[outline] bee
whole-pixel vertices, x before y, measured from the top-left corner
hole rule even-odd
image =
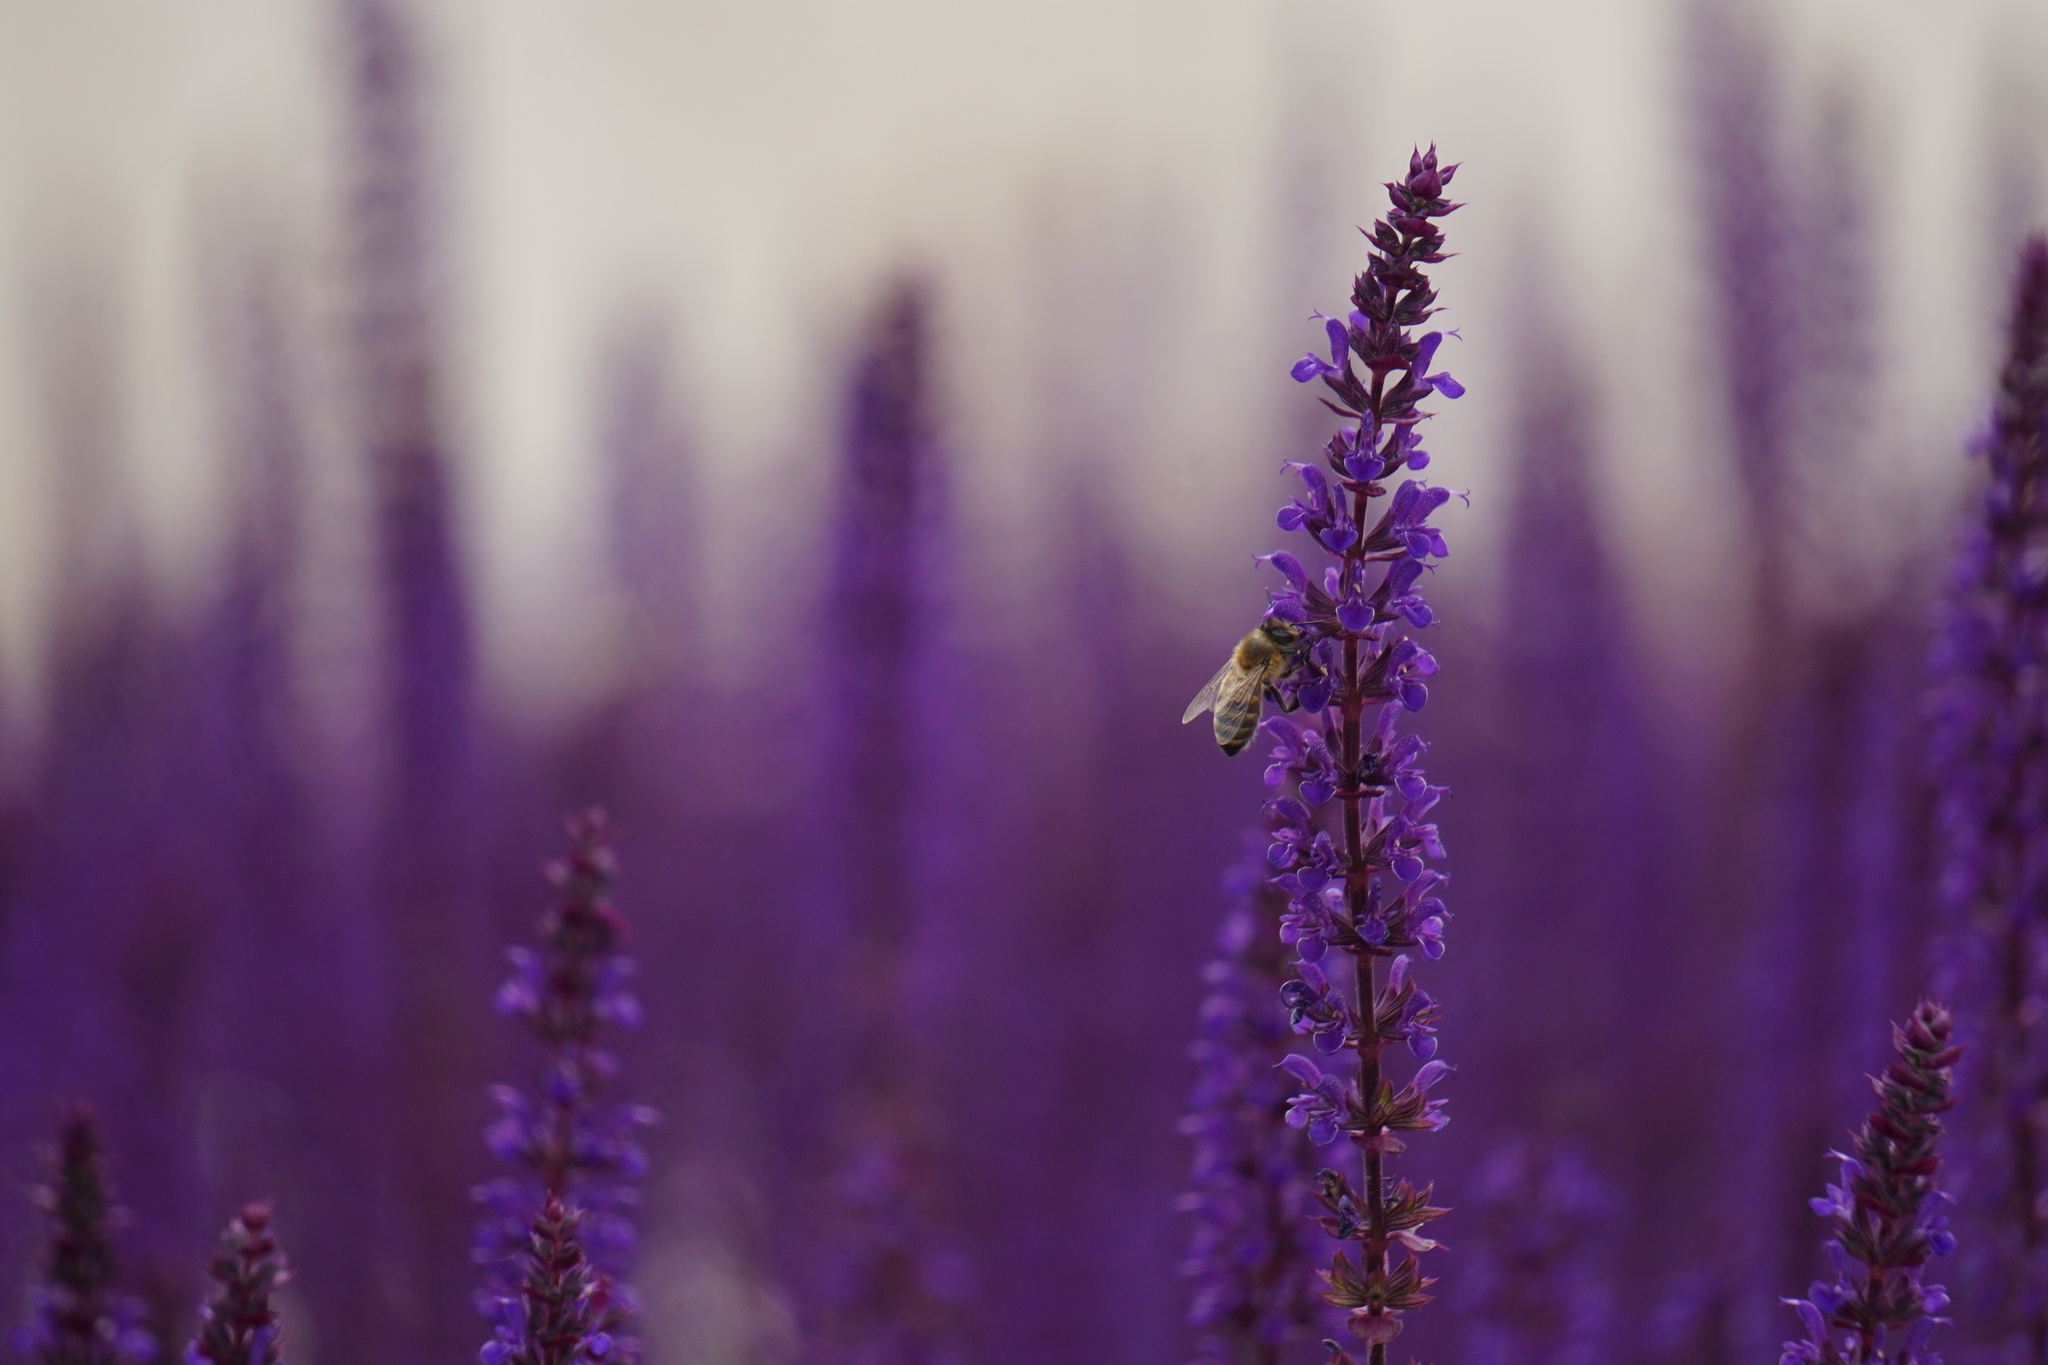
[[[1250,742],[1258,726],[1264,693],[1285,671],[1301,644],[1301,633],[1287,621],[1268,617],[1240,640],[1222,668],[1194,698],[1181,718],[1184,725],[1206,711],[1212,711],[1215,738],[1225,755],[1235,755]]]

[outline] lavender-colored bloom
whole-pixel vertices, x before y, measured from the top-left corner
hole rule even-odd
[[[592,809],[567,821],[572,844],[565,858],[545,870],[559,895],[540,921],[541,947],[509,949],[514,970],[497,992],[497,1008],[526,1023],[543,1047],[542,1062],[528,1087],[500,1085],[491,1091],[503,1111],[484,1136],[494,1154],[521,1167],[521,1174],[480,1185],[474,1194],[489,1210],[478,1231],[475,1255],[492,1270],[481,1308],[495,1314],[495,1300],[509,1292],[518,1256],[533,1236],[534,1220],[550,1199],[563,1199],[581,1224],[581,1239],[603,1275],[620,1273],[635,1243],[628,1213],[647,1162],[636,1131],[655,1119],[645,1106],[604,1106],[597,1094],[616,1069],[616,1058],[603,1041],[607,1027],[638,1024],[640,1007],[629,985],[635,963],[618,951],[629,926],[608,897],[616,869],[610,824],[603,811]]]
[[[157,1343],[143,1325],[140,1301],[115,1292],[116,1265],[110,1230],[119,1219],[105,1180],[103,1145],[98,1123],[92,1112],[78,1105],[63,1119],[53,1156],[51,1181],[34,1192],[48,1222],[48,1240],[42,1263],[43,1282],[30,1291],[31,1320],[14,1335],[17,1348],[44,1365],[135,1365],[156,1358]]]
[[[1332,1170],[1317,1177],[1325,1231],[1358,1251],[1339,1250],[1325,1275],[1327,1300],[1347,1311],[1350,1331],[1369,1344],[1370,1365],[1383,1365],[1404,1312],[1429,1300],[1418,1256],[1436,1244],[1418,1230],[1445,1211],[1429,1204],[1430,1191],[1387,1176],[1383,1163],[1403,1145],[1396,1133],[1441,1128],[1444,1102],[1427,1093],[1450,1069],[1433,1057],[1435,1004],[1414,980],[1416,961],[1443,953],[1442,844],[1428,814],[1444,792],[1422,774],[1423,741],[1399,731],[1401,717],[1424,707],[1437,662],[1412,636],[1435,618],[1419,587],[1429,563],[1447,552],[1431,517],[1453,494],[1413,478],[1431,459],[1421,442],[1422,401],[1464,392],[1448,374],[1430,371],[1444,334],[1412,335],[1433,315],[1436,296],[1422,267],[1443,260],[1442,236],[1433,222],[1458,207],[1442,197],[1456,167],[1439,165],[1434,149],[1413,155],[1406,180],[1388,185],[1393,210],[1367,233],[1375,255],[1356,282],[1347,319],[1323,319],[1331,354],[1306,356],[1292,371],[1297,381],[1321,380],[1331,395],[1322,399],[1345,423],[1324,447],[1322,462],[1290,464],[1305,491],[1279,512],[1280,527],[1306,535],[1327,561],[1318,574],[1287,551],[1264,557],[1284,582],[1271,592],[1267,618],[1291,624],[1296,640],[1286,672],[1270,688],[1284,709],[1319,718],[1314,724],[1276,716],[1264,725],[1275,746],[1267,784],[1294,787],[1268,803],[1274,888],[1287,898],[1282,935],[1299,953],[1298,975],[1282,988],[1292,1024],[1326,1052],[1357,1051],[1355,1082],[1296,1054],[1283,1063],[1301,1084],[1286,1119],[1323,1145],[1344,1134],[1362,1151],[1362,1182]],[[1403,1042],[1424,1062],[1405,1086],[1386,1073],[1386,1047]],[[1351,958],[1352,970],[1339,975],[1322,965],[1333,947]]]
[[[184,1365],[281,1365],[278,1318],[270,1296],[292,1278],[270,1227],[270,1204],[253,1201],[245,1205],[223,1234],[222,1243],[208,1269],[217,1286],[211,1298],[201,1306],[199,1330],[184,1352]]]
[[[576,1238],[583,1215],[551,1191],[531,1225],[522,1277],[515,1288],[493,1301],[494,1337],[478,1351],[483,1365],[586,1365],[629,1358],[626,1342],[615,1334],[630,1308],[619,1301],[607,1278],[591,1266]]]
[[[1218,956],[1205,967],[1198,1037],[1190,1050],[1198,1068],[1190,1110],[1180,1126],[1195,1145],[1189,1190],[1178,1203],[1197,1220],[1183,1272],[1195,1283],[1188,1319],[1195,1332],[1197,1365],[1272,1365],[1284,1345],[1314,1327],[1324,1313],[1316,1299],[1304,1218],[1310,1201],[1308,1145],[1288,1119],[1287,1090],[1278,1066],[1291,1038],[1287,1008],[1274,1002],[1283,966],[1276,929],[1280,896],[1264,883],[1263,849],[1254,848],[1224,879],[1230,903],[1217,937]]]
[[[1951,1069],[1962,1049],[1951,1044],[1952,1021],[1947,1009],[1925,1000],[1893,1034],[1897,1059],[1871,1081],[1880,1101],[1855,1138],[1853,1154],[1830,1153],[1840,1164],[1840,1183],[1810,1202],[1815,1212],[1834,1221],[1834,1236],[1824,1244],[1834,1273],[1811,1286],[1807,1299],[1786,1299],[1805,1322],[1806,1338],[1785,1343],[1782,1365],[1939,1365],[1940,1357],[1928,1351],[1928,1340],[1950,1298],[1943,1286],[1924,1282],[1923,1269],[1930,1256],[1948,1254],[1955,1247],[1943,1209],[1948,1201],[1933,1180],[1940,1161],[1934,1147],[1943,1127],[1937,1116],[1951,1107]]]
[[[1476,1227],[1460,1240],[1467,1253],[1460,1282],[1468,1365],[1591,1365],[1608,1357],[1615,1297],[1604,1256],[1614,1229],[1617,1204],[1614,1191],[1579,1148],[1564,1143],[1513,1139],[1494,1150],[1476,1173],[1472,1190]]]
[[[2043,945],[2048,868],[2039,832],[2048,822],[2048,599],[2042,559],[2048,552],[2048,242],[2036,237],[2021,252],[2007,351],[1990,424],[1979,444],[1989,475],[1952,579],[1936,670],[1935,708],[1944,908],[1955,930],[1951,985],[1975,1055],[1964,1070],[1963,1218],[1974,1233],[1966,1319],[1973,1338],[2017,1343],[2017,1354],[2038,1363],[2048,1359],[2048,1173],[2040,1098],[2048,1087],[2048,1057],[2038,1033],[2048,961]]]

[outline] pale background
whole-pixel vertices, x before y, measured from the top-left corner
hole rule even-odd
[[[720,537],[746,544],[772,509],[804,506],[845,343],[886,271],[920,268],[939,280],[950,439],[962,464],[962,510],[997,563],[1036,534],[1028,509],[1049,484],[1045,451],[1085,425],[1094,477],[1115,483],[1145,544],[1180,561],[1194,602],[1247,579],[1184,532],[1264,520],[1247,498],[1276,460],[1275,413],[1301,410],[1283,372],[1360,259],[1355,237],[1412,144],[1434,140],[1465,165],[1443,291],[1466,338],[1445,356],[1475,394],[1440,420],[1441,478],[1481,493],[1457,543],[1481,573],[1501,498],[1486,496],[1527,309],[1555,317],[1595,374],[1613,500],[1643,615],[1666,666],[1689,672],[1711,657],[1724,469],[1698,455],[1715,430],[1693,211],[1707,187],[1688,156],[1687,9],[1663,3],[1048,0],[1045,4],[490,2],[428,4],[435,180],[469,553],[483,594],[485,664],[505,703],[544,710],[599,688],[615,650],[589,470],[594,376],[608,343],[637,326],[663,330]],[[15,0],[0,6],[0,650],[17,720],[33,715],[34,661],[57,586],[48,355],[77,327],[104,337],[107,471],[131,490],[133,534],[109,537],[172,597],[201,581],[225,507],[211,343],[223,257],[257,251],[285,265],[317,408],[334,328],[340,94],[329,6],[283,0]],[[2038,4],[1807,0],[1763,7],[1770,73],[1793,131],[1843,119],[1866,188],[1881,299],[1871,407],[1856,438],[1869,479],[1831,495],[1842,544],[1880,550],[1927,492],[1948,488],[1987,376],[2007,247],[2037,201],[2048,15]],[[332,458],[321,476],[331,563],[344,566],[352,472]],[[743,614],[750,558],[711,553],[712,600]]]

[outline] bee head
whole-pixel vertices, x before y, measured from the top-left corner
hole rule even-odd
[[[1293,650],[1301,642],[1301,632],[1295,624],[1277,617],[1269,617],[1261,622],[1261,629],[1271,638],[1275,645],[1284,650]]]

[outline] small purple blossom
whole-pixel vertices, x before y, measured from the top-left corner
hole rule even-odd
[[[1807,1336],[1784,1343],[1783,1365],[1939,1365],[1940,1357],[1928,1351],[1929,1338],[1949,1300],[1945,1287],[1923,1281],[1924,1266],[1931,1256],[1948,1254],[1955,1247],[1943,1210],[1947,1199],[1934,1184],[1940,1158],[1934,1149],[1943,1127],[1936,1116],[1952,1107],[1951,1070],[1962,1049],[1951,1044],[1952,1022],[1947,1009],[1924,1000],[1904,1024],[1893,1029],[1896,1058],[1872,1083],[1880,1101],[1856,1136],[1853,1154],[1830,1153],[1840,1166],[1840,1180],[1811,1206],[1834,1223],[1834,1235],[1825,1245],[1834,1274],[1813,1284],[1806,1299],[1785,1299],[1800,1315]]]
[[[546,1200],[559,1196],[576,1217],[579,1242],[604,1276],[621,1273],[636,1244],[629,1213],[648,1165],[638,1132],[656,1118],[650,1108],[599,1104],[598,1093],[617,1068],[616,1057],[603,1042],[606,1028],[634,1026],[640,1019],[640,1006],[630,987],[635,963],[619,952],[629,926],[608,895],[617,870],[610,825],[603,812],[594,809],[568,820],[571,849],[545,871],[558,896],[540,921],[541,947],[509,949],[513,970],[495,996],[498,1010],[525,1023],[542,1045],[541,1061],[528,1085],[492,1087],[501,1114],[484,1132],[491,1153],[519,1168],[519,1174],[488,1182],[473,1192],[488,1211],[478,1230],[474,1255],[490,1272],[479,1307],[496,1315]],[[630,1295],[607,1281],[606,1292],[623,1312],[630,1312]]]
[[[551,1190],[531,1226],[522,1275],[515,1289],[493,1299],[494,1337],[479,1350],[481,1365],[610,1365],[629,1356],[628,1344],[616,1334],[630,1307],[620,1302],[607,1278],[592,1268],[577,1238],[582,1215]]]
[[[34,1193],[48,1223],[47,1241],[41,1265],[43,1281],[30,1290],[31,1320],[15,1334],[16,1347],[45,1365],[140,1365],[157,1357],[157,1342],[144,1326],[140,1301],[115,1292],[116,1264],[110,1229],[121,1219],[107,1188],[102,1138],[96,1116],[79,1104],[61,1122],[51,1161],[51,1179]]]
[[[1413,155],[1406,179],[1388,186],[1393,210],[1367,232],[1373,252],[1344,320],[1321,316],[1329,354],[1308,353],[1291,371],[1297,382],[1321,381],[1343,426],[1326,441],[1319,460],[1287,464],[1301,489],[1277,514],[1279,528],[1304,535],[1326,561],[1317,573],[1291,552],[1262,557],[1283,581],[1269,592],[1267,620],[1288,622],[1297,642],[1270,688],[1283,709],[1317,719],[1271,716],[1262,727],[1272,746],[1267,771],[1270,887],[1285,900],[1278,935],[1299,957],[1280,993],[1290,1026],[1326,1054],[1357,1053],[1355,1081],[1296,1054],[1280,1063],[1301,1087],[1288,1102],[1286,1121],[1323,1146],[1347,1135],[1362,1154],[1362,1184],[1326,1170],[1318,1191],[1325,1229],[1345,1245],[1325,1273],[1325,1299],[1346,1311],[1349,1330],[1369,1346],[1371,1365],[1384,1365],[1404,1312],[1429,1300],[1418,1256],[1436,1245],[1417,1230],[1443,1212],[1406,1181],[1388,1177],[1384,1159],[1403,1148],[1397,1133],[1441,1128],[1444,1101],[1429,1094],[1451,1071],[1435,1054],[1437,1003],[1414,979],[1417,960],[1436,960],[1444,952],[1443,842],[1428,814],[1444,793],[1422,773],[1423,741],[1400,730],[1401,719],[1425,708],[1438,661],[1411,635],[1436,621],[1422,590],[1427,571],[1449,551],[1432,517],[1453,495],[1414,476],[1431,462],[1418,434],[1425,398],[1462,396],[1462,384],[1433,366],[1445,333],[1413,334],[1438,310],[1424,267],[1445,259],[1435,222],[1458,207],[1442,197],[1457,168],[1440,164],[1434,150]],[[1384,1049],[1402,1043],[1422,1062],[1406,1085],[1386,1073]],[[1377,975],[1381,958],[1392,959],[1384,984]]]
[[[201,1307],[198,1331],[183,1353],[184,1365],[282,1365],[279,1338],[279,1317],[271,1296],[292,1278],[270,1227],[271,1207],[265,1202],[246,1203],[223,1234],[221,1246],[210,1263],[209,1273],[217,1285],[211,1297]]]

